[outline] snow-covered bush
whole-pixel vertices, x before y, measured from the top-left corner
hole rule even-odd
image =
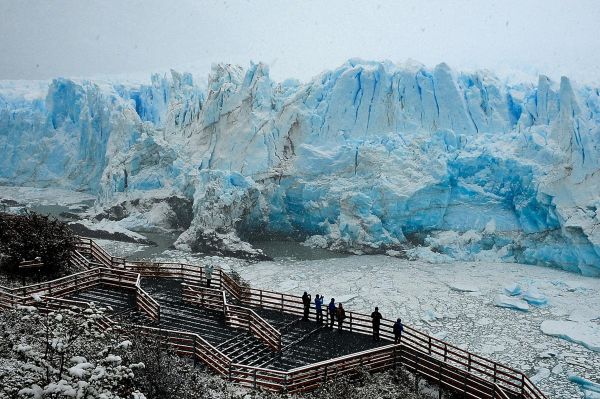
[[[33,307],[23,307],[0,313],[0,399],[47,399],[51,398],[100,399],[236,399],[364,399],[377,398],[412,399],[428,397],[413,392],[414,379],[402,370],[393,372],[371,375],[365,371],[353,382],[344,377],[331,380],[317,391],[304,395],[279,394],[243,388],[209,372],[200,364],[195,366],[191,359],[180,357],[167,345],[162,337],[134,334],[127,339],[121,337],[118,329],[102,329],[95,322],[104,315],[101,310],[92,308],[86,311],[68,310],[43,314]]]
[[[135,344],[131,354],[133,362],[142,362],[145,366],[136,373],[136,382],[140,390],[145,393],[148,399],[260,399],[279,399],[281,395],[264,392],[252,392],[208,372],[200,363],[195,368],[192,359],[177,356],[160,335],[154,336],[138,335],[133,337]]]
[[[87,399],[96,398],[109,399],[130,398],[136,390],[134,384],[134,371],[142,365],[130,365],[126,360],[131,343],[120,339],[116,330],[100,328],[96,322],[102,315],[102,310],[91,308],[83,311],[75,309],[44,314],[32,307],[28,307],[0,313],[0,394],[2,398],[68,398]]]
[[[304,396],[307,399],[369,399],[373,398],[386,399],[417,399],[429,397],[427,395],[418,393],[413,389],[414,385],[414,377],[403,369],[396,370],[377,374],[370,374],[365,370],[360,370],[358,378],[353,381],[345,377],[334,379],[325,384],[319,389]]]
[[[0,271],[23,274],[39,274],[38,270],[22,270],[18,268],[20,262],[38,259],[44,265],[39,271],[45,275],[54,276],[68,274],[70,251],[74,248],[75,236],[65,223],[53,218],[31,212],[21,215],[14,215],[0,212],[0,254],[2,254],[0,266]]]

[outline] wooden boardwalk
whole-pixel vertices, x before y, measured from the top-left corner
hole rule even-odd
[[[355,376],[361,369],[376,372],[401,366],[444,389],[450,390],[471,398],[503,398],[546,399],[545,395],[522,373],[509,367],[466,351],[406,326],[401,343],[396,345],[392,341],[392,320],[381,320],[381,342],[372,342],[370,316],[347,310],[347,318],[341,334],[313,321],[302,321],[303,305],[300,297],[241,286],[220,268],[213,273],[213,288],[206,288],[202,267],[175,263],[131,262],[111,256],[90,239],[80,239],[77,250],[72,253],[71,264],[83,271],[60,279],[15,289],[0,287],[0,309],[22,304],[38,306],[41,310],[54,310],[74,306],[86,308],[92,303],[112,308],[112,312],[99,322],[108,326],[116,322],[128,329],[157,336],[168,341],[180,355],[192,357],[223,377],[246,386],[252,386],[274,391],[301,392],[313,390],[328,380],[342,375]],[[33,301],[32,294],[41,295],[42,301]],[[310,316],[315,320],[315,309]]]

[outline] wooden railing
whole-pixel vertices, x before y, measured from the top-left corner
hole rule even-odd
[[[182,297],[184,301],[195,305],[201,307],[220,312],[224,312],[225,300],[223,296],[223,291],[204,287],[194,286],[190,286],[189,284],[183,283]]]
[[[197,266],[179,263],[158,263],[139,261],[127,261],[121,266],[125,269],[139,274],[145,277],[170,278],[177,278],[182,279],[187,283],[191,285],[198,286],[205,285],[204,273],[202,268]],[[215,282],[217,288],[219,288],[218,281]]]
[[[26,298],[16,295],[10,292],[8,288],[0,286],[0,309],[8,309],[20,304],[21,305],[25,305],[27,301]]]
[[[106,267],[117,267],[122,266],[125,262],[124,258],[114,257],[105,250],[100,246],[93,240],[89,238],[83,237],[79,237],[76,243],[76,248],[80,253],[89,255],[94,258],[96,263],[102,265]]]
[[[94,286],[100,284],[101,276],[101,272],[99,268],[77,273],[47,282],[40,283],[9,289],[9,292],[24,297],[30,297],[34,294],[49,296],[65,296]]]
[[[35,306],[43,311],[58,311],[66,309],[77,310],[83,310],[89,308],[90,304],[86,302],[54,297],[40,296]]]
[[[10,303],[15,303],[16,298],[25,298],[20,300],[20,303],[31,304],[36,304],[32,296],[37,295],[47,299],[51,298],[57,302],[60,298],[93,287],[100,285],[123,289],[134,290],[136,307],[154,320],[159,320],[160,316],[160,307],[156,300],[141,288],[139,274],[128,271],[111,268],[98,267],[47,282],[35,284],[17,288],[0,290],[0,306],[5,307],[10,307]],[[64,298],[59,300],[66,301]]]
[[[426,354],[437,360],[473,376],[470,380],[473,386],[477,385],[476,377],[489,381],[510,394],[518,397],[536,399],[546,399],[545,395],[522,373],[509,367],[474,354],[423,333],[408,326],[405,326],[401,342],[408,347]],[[254,289],[245,290],[244,295],[239,295],[244,305],[275,310],[299,316],[303,316],[303,305],[301,297],[270,291]],[[344,330],[368,335],[372,335],[372,321],[370,316],[352,311],[346,311],[346,319],[343,325]],[[394,341],[393,327],[394,321],[385,319],[381,323],[380,337],[390,341]],[[223,285],[233,291],[238,289],[239,285],[232,280]],[[316,316],[316,310],[311,308],[312,314]]]
[[[160,321],[160,306],[158,302],[153,298],[141,287],[140,280],[140,276],[138,273],[135,286],[136,290],[136,296],[135,298],[136,308],[149,316],[152,320],[156,321]]]
[[[287,391],[289,372],[250,366],[235,363],[230,365],[230,371],[227,376],[229,380],[244,386],[253,388],[260,387],[263,389],[275,392],[282,392]]]
[[[253,310],[246,307],[233,305],[225,304],[225,313],[226,321],[230,326],[239,328],[246,329],[250,332],[257,338],[267,345],[273,351],[281,351],[281,333]]]
[[[197,334],[193,333],[171,330],[142,326],[133,326],[140,333],[164,340],[179,354],[184,356],[188,356],[201,361],[214,371],[223,376],[228,376],[230,371],[232,362],[230,358]]]
[[[70,264],[76,269],[82,271],[89,270],[90,268],[90,263],[88,259],[82,254],[77,250],[73,250],[71,254],[69,261]]]
[[[170,342],[177,347],[180,353],[191,354],[222,375],[247,386],[260,386],[269,390],[295,392],[311,390],[334,375],[352,375],[361,367],[374,371],[381,370],[400,365],[429,380],[454,391],[461,392],[468,397],[505,399],[515,397],[527,399],[546,399],[545,395],[522,373],[501,364],[471,353],[409,327],[405,326],[401,344],[387,346],[334,359],[284,372],[230,363],[230,359],[197,335],[178,331],[169,331]],[[243,288],[221,269],[216,269],[214,283],[219,291],[224,290],[244,306],[225,305],[224,312],[230,312],[231,323],[248,326],[263,321],[254,311],[248,312],[245,306],[266,308],[300,316],[304,313],[301,297],[271,291]],[[175,263],[127,262],[121,258],[112,257],[90,239],[81,239],[77,251],[94,259],[88,265],[102,264],[113,269],[124,269],[137,276],[135,286],[139,288],[139,275],[159,277],[176,277],[196,286],[204,283],[202,267]],[[56,280],[51,284],[43,283],[13,290],[0,290],[0,307],[21,300],[35,292],[54,295],[88,287],[97,283],[97,274],[118,286],[129,283],[130,277],[113,275],[98,268]],[[367,315],[346,310],[347,318],[342,326],[346,330],[368,335],[372,334],[371,318]],[[138,295],[144,311],[159,318],[160,308],[150,296],[144,292]],[[380,337],[391,341],[393,337],[392,329],[393,321],[384,319],[381,324]],[[273,349],[277,330],[272,331],[266,326],[254,329],[264,331],[263,341]],[[141,326],[137,328],[157,332],[150,328]],[[226,299],[221,299],[221,304],[226,304]]]
[[[246,293],[242,291],[242,287],[230,276],[221,269],[218,269],[216,272],[218,284],[220,289],[227,291],[232,297],[238,301],[242,301],[242,295]]]
[[[184,283],[183,286],[183,300],[201,307],[216,311],[224,312],[225,320],[228,325],[235,328],[239,328],[247,330],[274,351],[281,351],[281,332],[261,317],[253,310],[246,307],[229,304],[224,291],[202,287],[193,287]]]

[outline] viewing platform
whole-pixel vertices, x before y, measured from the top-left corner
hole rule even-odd
[[[207,288],[203,267],[177,263],[135,262],[111,256],[92,240],[81,238],[71,257],[71,264],[82,272],[47,282],[11,289],[0,287],[0,308],[9,308],[18,304],[35,306],[43,310],[58,310],[71,307],[86,308],[93,304],[111,309],[100,322],[108,327],[117,324],[125,329],[155,336],[168,342],[179,355],[189,357],[229,380],[247,386],[288,393],[314,390],[328,380],[344,375],[352,377],[363,371],[374,372],[401,367],[428,381],[442,389],[459,393],[472,398],[519,398],[546,399],[544,395],[525,374],[504,365],[471,353],[405,325],[400,344],[395,344],[392,330],[393,320],[381,320],[381,341],[373,341],[370,316],[347,310],[342,332],[325,324],[316,323],[316,311],[312,305],[309,321],[302,321],[303,307],[301,297],[248,287],[236,281],[222,269],[214,269],[211,288]]]

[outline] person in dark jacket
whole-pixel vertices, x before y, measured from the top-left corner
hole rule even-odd
[[[323,323],[323,312],[322,308],[323,302],[323,297],[318,294],[317,294],[314,301],[316,310],[316,321],[319,325]]]
[[[379,333],[380,328],[380,324],[382,317],[381,313],[378,311],[378,307],[375,307],[375,311],[371,314],[372,321],[373,335],[373,339],[374,341],[378,341],[380,340]]]
[[[403,325],[400,318],[399,317],[393,326],[393,330],[395,338],[395,344],[396,344],[400,343],[403,330]]]
[[[304,322],[309,320],[309,315],[311,300],[311,296],[305,291],[302,297],[302,300],[304,308],[304,314],[303,318]]]
[[[330,330],[333,330],[334,320],[335,320],[336,312],[335,299],[333,298],[331,298],[331,300],[328,306],[328,310],[330,321]]]
[[[346,317],[345,311],[342,305],[342,303],[339,303],[336,311],[336,315],[338,324],[338,332],[342,334],[343,326],[343,322]]]

